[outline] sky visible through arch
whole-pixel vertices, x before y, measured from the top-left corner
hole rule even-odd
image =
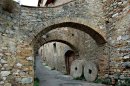
[[[22,5],[33,6],[38,6],[38,0],[13,0],[17,2],[18,2]]]

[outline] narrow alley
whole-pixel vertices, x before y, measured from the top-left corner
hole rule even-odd
[[[0,86],[130,86],[130,0],[0,0]]]
[[[73,80],[71,76],[65,75],[64,75],[61,73],[55,70],[50,70],[42,64],[42,61],[40,57],[38,55],[36,58],[36,70],[35,74],[36,72],[36,76],[40,81],[40,86],[106,86],[101,84],[88,83],[85,81]]]

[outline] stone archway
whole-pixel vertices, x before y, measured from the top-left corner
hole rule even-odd
[[[78,54],[78,48],[68,41],[67,41],[60,39],[52,39],[54,40],[49,40],[45,42],[41,43],[41,45],[43,45],[50,42],[58,42],[68,45],[74,52]]]
[[[62,22],[60,23],[51,25],[43,29],[39,30],[41,32],[37,32],[35,36],[30,43],[33,45],[45,34],[54,29],[62,27],[69,27],[80,30],[90,35],[96,42],[96,43],[100,45],[106,43],[105,37],[105,33],[104,33],[99,29],[94,29],[86,25],[81,23],[71,22]]]
[[[39,48],[39,51],[40,53],[39,54],[38,56],[41,57],[41,60],[50,66],[52,69],[54,68],[55,69],[59,70],[61,72],[66,74],[66,68],[69,68],[70,67],[70,64],[68,66],[66,66],[66,61],[65,60],[69,61],[70,60],[71,61],[70,57],[71,58],[71,56],[75,58],[79,58],[79,55],[78,55],[79,53],[78,50],[76,49],[77,47],[73,46],[72,44],[69,43],[70,43],[63,40],[52,40],[45,43],[43,45],[41,45],[42,47]],[[43,52],[42,52],[42,56],[39,56],[39,55],[41,55],[41,52],[40,52],[42,50]],[[37,58],[35,57],[35,62]],[[68,62],[68,63],[71,63],[71,62]],[[68,58],[67,60],[66,58]],[[65,58],[66,55],[66,58]],[[57,65],[60,64],[60,65]],[[73,51],[71,52],[71,51]],[[52,63],[54,63],[52,64]]]
[[[73,50],[73,54],[74,53],[76,58],[78,58],[79,54],[79,50],[78,47],[72,44],[71,43],[71,42],[61,39],[47,40],[46,41],[42,39],[41,38],[41,42],[38,42],[36,46],[34,48],[34,58],[35,60],[37,55],[38,57],[38,51],[40,48],[42,46],[48,43],[55,42],[56,43],[57,42],[62,43],[70,47],[69,49]],[[54,46],[55,46],[55,45],[54,44]],[[44,51],[44,50],[43,49],[43,51]],[[35,62],[35,61],[34,60],[34,62]],[[64,60],[64,62],[65,62],[65,61]]]
[[[21,38],[23,37],[25,43],[22,43],[23,44],[27,43],[25,44],[29,45],[32,49],[33,47],[33,54],[35,58],[35,53],[37,50],[39,46],[39,44],[37,43],[41,42],[42,36],[52,30],[57,28],[64,27],[69,27],[80,30],[88,34],[95,40],[97,44],[101,45],[105,43],[106,43],[106,30],[104,28],[100,28],[100,25],[98,22],[97,18],[94,17],[89,14],[87,10],[84,10],[84,9],[87,5],[84,5],[79,3],[78,6],[83,6],[82,8],[78,8],[70,4],[74,4],[75,6],[75,2],[80,1],[78,0],[74,0],[74,2],[69,3],[62,6],[61,6],[54,8],[44,8],[22,7],[22,12],[21,21],[25,21],[20,23],[21,27],[20,28],[24,31],[20,33],[24,35],[22,35]],[[64,9],[67,7],[68,8],[70,7],[73,11],[71,13],[69,9],[68,9]],[[31,19],[29,19],[31,14],[35,15],[33,16],[31,16]],[[87,4],[87,0],[85,0],[84,3],[84,4],[86,3]],[[63,12],[62,12],[58,10],[63,10]],[[54,14],[54,10],[56,14],[55,16]],[[80,17],[77,17],[77,15],[80,15]],[[94,21],[97,20],[96,22],[91,22]],[[30,29],[25,29],[25,28],[29,28]],[[81,11],[77,11],[77,9],[79,10]],[[102,25],[104,25],[104,23],[101,24]],[[38,10],[37,11],[37,12],[34,11]],[[26,14],[26,15],[22,15],[24,14]],[[33,17],[35,16],[36,14],[36,17]],[[64,14],[66,15],[61,15]],[[26,17],[27,19],[25,19]],[[45,44],[45,41],[44,42]]]
[[[38,50],[42,45],[52,42],[58,42],[68,45],[74,52],[78,57],[78,55],[79,53],[78,54],[79,49],[78,51],[78,47],[75,46],[68,41],[61,39],[55,39],[47,40],[45,41],[44,39],[40,39],[41,41],[42,42],[37,42],[37,43],[34,47],[34,54],[36,55]]]
[[[72,22],[62,22],[57,24],[51,25],[43,29],[41,29],[39,33],[37,32],[36,36],[32,39],[31,44],[33,47],[35,53],[37,50],[37,49],[41,48],[39,47],[45,43],[52,41],[59,41],[64,43],[70,46],[75,50],[78,51],[78,48],[74,47],[74,44],[72,44],[62,39],[57,38],[59,39],[52,38],[54,39],[45,40],[42,36],[52,30],[57,29],[55,28],[69,27],[82,31],[88,34],[95,40],[98,45],[104,46],[104,45],[106,42],[105,38],[105,34],[99,29],[91,28],[90,26],[92,25],[87,26],[86,24],[85,26],[85,22],[80,23]],[[72,21],[71,19],[70,21]]]
[[[58,7],[52,8],[39,8],[27,7],[23,7],[23,6],[18,9],[22,13],[16,13],[16,15],[13,15],[11,14],[10,18],[8,18],[10,22],[7,22],[5,21],[7,17],[4,15],[5,18],[0,21],[4,22],[8,27],[9,28],[13,28],[9,30],[13,32],[9,34],[11,38],[9,38],[9,36],[4,34],[2,37],[4,38],[2,39],[7,39],[7,41],[4,41],[4,45],[1,45],[3,49],[2,48],[2,53],[6,51],[5,50],[6,48],[7,52],[13,51],[7,47],[11,44],[9,41],[13,42],[15,44],[12,44],[16,48],[16,53],[10,53],[14,56],[11,57],[16,57],[17,59],[16,63],[14,63],[15,66],[11,72],[13,77],[16,79],[19,77],[20,80],[16,82],[21,83],[21,82],[24,83],[19,86],[21,86],[26,85],[31,86],[33,81],[34,71],[33,66],[34,66],[33,62],[34,62],[33,58],[34,54],[33,50],[39,45],[35,44],[38,43],[41,38],[41,36],[49,31],[58,27],[70,27],[81,30],[89,34],[97,43],[98,44],[103,44],[106,42],[105,39],[105,29],[103,28],[100,29],[99,26],[100,26],[99,19],[103,17],[102,15],[100,16],[96,15],[96,17],[92,16],[91,13],[92,12],[92,14],[96,14],[101,13],[100,11],[96,12],[93,12],[89,9],[91,3],[88,3],[88,0],[75,0],[71,2]],[[18,73],[13,74],[12,71],[17,72],[18,69],[21,72],[25,71],[25,75]],[[8,56],[10,59],[10,54],[6,53]],[[10,79],[8,79],[7,82],[10,82]],[[89,2],[93,2],[94,3],[93,1],[89,0]],[[101,25],[104,25],[103,21]],[[15,17],[12,18],[12,16],[15,16]],[[4,53],[5,57],[7,56]],[[9,29],[5,29],[5,31],[7,30]],[[20,19],[20,20],[17,19],[21,18]],[[15,81],[12,82],[16,83],[15,82]],[[2,14],[3,16],[3,11]],[[90,22],[93,21],[95,22]],[[6,33],[9,31],[5,32]],[[11,36],[14,35],[13,37]],[[32,45],[29,44],[31,43]],[[20,66],[18,65],[21,64]],[[25,81],[27,80],[28,82]],[[21,66],[22,64],[22,68]],[[26,74],[26,78],[25,76]]]
[[[36,49],[39,49],[40,46],[46,43],[53,41],[59,41],[67,44],[71,46],[73,46],[71,47],[75,50],[77,48],[73,47],[74,45],[75,44],[71,44],[67,41],[59,39],[54,39],[56,38],[49,40],[45,40],[42,36],[49,32],[49,31],[53,30],[57,28],[65,27],[69,27],[80,30],[81,31],[85,32],[85,33],[90,35],[95,41],[98,45],[103,46],[104,46],[105,42],[106,44],[105,36],[101,34],[102,32],[97,31],[97,30],[90,27],[86,25],[78,23],[72,22],[63,22],[61,23],[56,24],[52,25],[51,25],[43,29],[38,33],[37,34],[32,41],[31,45],[32,43],[34,50],[34,52],[38,50]],[[67,70],[69,75],[69,67],[71,63],[71,60],[68,64],[68,69]],[[67,61],[66,62],[67,64]]]

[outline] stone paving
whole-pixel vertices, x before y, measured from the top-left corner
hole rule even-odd
[[[36,77],[39,78],[40,82],[40,86],[104,86],[106,85],[92,83],[88,83],[85,81],[73,80],[73,78],[72,77],[67,75],[63,75],[63,74],[55,70],[51,70],[48,66],[48,68],[44,66],[43,66],[41,58],[37,56],[36,59],[36,72],[35,70],[36,74]]]

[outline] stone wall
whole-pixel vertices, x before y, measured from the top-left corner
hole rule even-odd
[[[55,39],[60,40],[58,39],[66,41],[70,43],[72,43],[70,44],[74,46],[72,47],[73,46],[69,46],[73,49],[77,49],[78,51],[77,56],[78,54],[80,58],[92,59],[96,59],[95,55],[96,56],[97,56],[96,53],[99,53],[101,48],[103,48],[104,45],[100,46],[96,43],[96,42],[91,36],[84,32],[79,30],[75,30],[74,28],[70,28],[66,27],[67,28],[58,28],[54,30],[53,30],[46,34],[46,35],[49,37],[44,40],[48,41],[55,40]],[[104,52],[102,51],[101,51],[102,53]],[[74,47],[76,48],[73,48]]]
[[[17,21],[16,17],[14,17],[18,15],[16,14],[12,15],[8,13],[3,12],[2,10],[0,7],[0,40],[1,38],[0,45],[1,49],[0,50],[0,85],[3,86],[7,84],[7,85],[9,84],[9,86],[11,85],[9,83],[12,81],[10,81],[12,78],[12,71],[11,71],[14,67],[16,59],[15,57],[16,57],[16,44],[17,38],[16,40],[11,38],[17,37],[16,36],[16,33],[15,33],[18,26],[17,25],[18,25],[15,21]],[[16,25],[15,29],[13,26],[13,25]],[[14,21],[12,21],[13,19]],[[3,13],[3,16],[2,14]]]
[[[32,53],[32,49],[29,44],[23,43],[22,43],[23,41],[18,38],[20,38],[19,29],[19,10],[15,10],[15,13],[9,13],[5,11],[4,12],[0,6],[0,40],[1,38],[0,45],[1,49],[0,50],[0,86],[23,86],[21,85],[25,84],[29,85],[28,84],[32,85],[34,73],[33,72],[33,61],[32,63],[33,58],[29,56],[31,56],[33,55]]]
[[[110,49],[109,51],[110,53],[109,52],[110,62],[109,64],[110,68],[109,73],[110,77],[114,77],[115,78],[120,77],[118,78],[122,79],[130,77],[130,72],[129,70],[130,64],[128,59],[130,58],[130,33],[129,35],[130,29],[130,25],[129,27],[130,21],[130,1],[128,0],[106,0],[104,3],[104,11],[106,18],[107,37],[108,41],[108,45]]]
[[[49,31],[58,27],[73,27],[76,29],[82,30],[90,35],[95,39],[97,43],[101,44],[105,42],[105,35],[106,30],[104,21],[103,16],[103,12],[101,8],[102,7],[102,3],[98,0],[92,0],[94,1],[88,0],[75,0],[71,2],[63,5],[62,6],[46,8],[39,8],[20,6],[18,4],[17,8],[14,13],[9,13],[5,11],[3,11],[0,6],[0,34],[1,41],[0,46],[1,46],[0,55],[0,81],[0,85],[5,86],[15,85],[20,86],[32,86],[33,82],[34,74],[34,70],[33,68],[34,64],[33,59],[34,53],[37,50],[34,45],[37,45],[37,39],[40,40],[43,35]],[[81,26],[79,28],[78,24],[79,25]],[[95,6],[95,2],[97,3]],[[32,45],[29,44],[31,43]]]
[[[41,56],[43,60],[44,64],[45,63],[53,69],[57,70],[65,74],[66,73],[65,60],[65,52],[66,54],[67,50],[71,50],[71,49],[68,45],[58,42],[53,42],[49,43],[43,45],[45,46],[43,46],[39,49],[43,51],[39,54],[43,54]],[[55,50],[53,44],[56,43],[56,48]]]
[[[108,54],[109,56],[109,69],[104,73],[112,76],[112,77],[120,73],[120,75],[125,75],[128,77],[130,73],[128,69],[124,68],[125,67],[126,67],[125,61],[129,61],[126,59],[129,58],[129,50],[130,50],[129,46],[130,34],[129,36],[130,29],[130,25],[129,27],[130,22],[129,7],[130,4],[128,0],[75,0],[71,2],[61,6],[44,8],[39,8],[20,6],[18,4],[17,8],[14,13],[10,13],[3,11],[0,6],[0,40],[1,38],[0,45],[1,49],[0,50],[0,85],[4,86],[8,86],[12,85],[17,84],[17,86],[32,86],[33,82],[34,72],[33,65],[34,67],[33,60],[34,52],[35,52],[39,49],[38,43],[41,38],[42,40],[42,36],[52,30],[58,28],[65,27],[69,27],[83,31],[91,36],[96,43],[100,46],[99,50],[104,50],[104,46],[106,52],[103,52],[102,58],[108,58]],[[102,69],[102,65],[105,65],[106,61],[105,60],[103,64],[102,62],[99,67],[101,71]],[[93,51],[85,49],[87,50],[84,50],[89,53]],[[86,54],[85,58],[86,57],[90,57],[89,54]],[[81,42],[78,44],[82,46]],[[106,45],[105,44],[105,42],[109,42]],[[95,56],[94,53],[91,57]],[[100,60],[101,63],[102,59],[98,59]],[[79,39],[81,41],[85,40]],[[102,72],[103,72],[107,70],[103,70]],[[84,33],[80,35],[84,35]],[[77,42],[71,44],[73,44],[73,45]],[[89,45],[84,45],[87,46]],[[80,56],[83,57],[85,56]],[[129,66],[128,64],[127,67]]]
[[[101,8],[102,6],[101,2],[98,0],[91,1],[85,0],[77,1],[79,0],[74,0],[74,1],[67,4],[62,5],[64,6],[55,7],[41,8],[37,8],[29,7],[31,8],[25,7],[21,7],[20,24],[21,32],[27,33],[28,34],[23,34],[27,36],[25,37],[24,37],[28,42],[32,41],[27,39],[31,39],[35,38],[34,36],[38,37],[41,36],[49,31],[58,27],[74,27],[74,26],[63,24],[65,25],[61,24],[67,22],[72,22],[85,25],[89,27],[100,34],[105,40],[105,34],[106,30],[105,25],[103,14],[103,12]],[[79,30],[87,30],[87,28],[80,27],[82,28]],[[95,2],[99,3],[95,7]],[[78,29],[80,28],[76,28],[74,29]],[[48,27],[51,26],[53,27]],[[24,33],[20,33],[22,34]],[[87,31],[86,32],[87,34]]]

